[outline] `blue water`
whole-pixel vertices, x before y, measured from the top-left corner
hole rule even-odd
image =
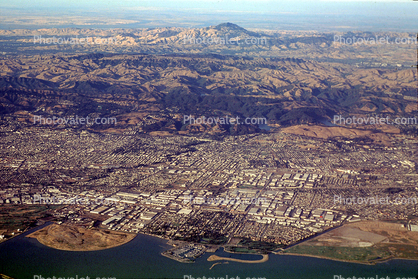
[[[260,124],[257,126],[261,129],[265,130],[266,131],[270,131],[272,127],[267,125],[268,124]]]
[[[418,273],[418,261],[394,260],[372,266],[349,263],[299,256],[271,255],[268,262],[256,264],[239,263],[230,261],[229,264],[220,264],[209,270],[213,263],[206,260],[212,253],[207,253],[193,264],[180,263],[159,255],[163,251],[170,248],[165,240],[145,235],[138,235],[135,239],[125,245],[101,251],[81,252],[61,251],[44,246],[35,239],[23,237],[15,238],[0,244],[0,272],[18,279],[30,278],[39,279],[34,274],[45,278],[54,276],[59,277],[83,277],[88,276],[92,278],[100,277],[131,278],[177,278],[220,277],[227,277],[254,278],[264,277],[269,279],[284,278],[288,279],[297,278],[321,278],[334,279],[334,275],[340,275],[346,279],[353,276],[360,277],[386,277],[394,279],[398,277],[415,278]],[[260,259],[260,255],[244,255],[230,254],[223,251],[216,252],[218,256],[246,259]]]

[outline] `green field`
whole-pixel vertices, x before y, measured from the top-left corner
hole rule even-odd
[[[50,216],[49,212],[52,210],[63,206],[37,205],[2,205],[0,208],[0,231],[7,236],[10,233],[16,231],[18,228],[22,231],[30,227],[36,226],[37,220],[43,218]]]
[[[391,257],[391,253],[386,249],[382,248],[368,247],[338,247],[318,246],[298,245],[284,251],[283,253],[287,253],[316,256],[348,261],[372,262],[386,259]]]

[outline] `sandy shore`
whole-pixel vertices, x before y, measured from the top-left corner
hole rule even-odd
[[[268,254],[264,254],[263,256],[262,254],[262,259],[258,260],[243,260],[234,258],[220,257],[216,255],[212,255],[206,260],[209,261],[219,261],[221,260],[238,262],[243,263],[262,263],[268,261],[269,257]]]

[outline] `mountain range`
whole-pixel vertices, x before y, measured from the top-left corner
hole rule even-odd
[[[4,115],[30,115],[42,113],[49,115],[96,115],[119,118],[118,130],[150,131],[158,130],[174,132],[210,130],[214,127],[190,128],[180,121],[184,115],[229,116],[266,118],[270,126],[285,126],[307,123],[319,124],[331,120],[335,114],[367,115],[371,114],[409,116],[417,111],[416,72],[413,68],[402,66],[391,67],[387,65],[376,67],[332,61],[322,61],[321,56],[311,59],[291,57],[269,57],[225,54],[225,49],[237,49],[246,52],[246,48],[257,48],[262,46],[242,46],[237,42],[245,42],[245,38],[270,38],[268,49],[273,49],[281,40],[267,32],[249,31],[231,23],[198,29],[164,28],[127,32],[114,35],[123,42],[131,41],[133,45],[145,38],[148,42],[147,46],[156,50],[151,53],[116,53],[107,51],[76,53],[55,52],[61,45],[42,46],[47,54],[37,55],[6,55],[0,59],[0,112]],[[211,50],[221,47],[220,54],[205,51],[157,54],[161,45],[169,47],[180,46],[187,49],[181,41],[185,35],[194,40],[201,38],[227,38],[234,39],[235,44],[200,44],[193,47]],[[64,33],[68,36],[85,35],[110,36],[110,30],[50,29],[33,31],[23,30],[3,31],[2,36],[15,37],[15,41],[21,41],[23,35],[35,36],[35,32],[58,36]],[[295,54],[303,48],[302,44],[331,46],[322,35],[299,35]],[[360,47],[359,53],[353,53],[351,49],[344,50],[346,60],[356,59],[363,54]],[[237,133],[236,127],[216,127],[216,131]],[[238,129],[247,132],[259,131],[258,127],[244,126]],[[94,129],[105,129],[110,128],[101,126]],[[402,48],[396,54],[402,56]]]

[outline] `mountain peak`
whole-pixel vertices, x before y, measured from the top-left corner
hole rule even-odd
[[[215,29],[219,30],[226,29],[238,30],[242,31],[246,31],[247,30],[233,23],[228,22],[226,23],[222,23],[218,25],[215,26]]]

